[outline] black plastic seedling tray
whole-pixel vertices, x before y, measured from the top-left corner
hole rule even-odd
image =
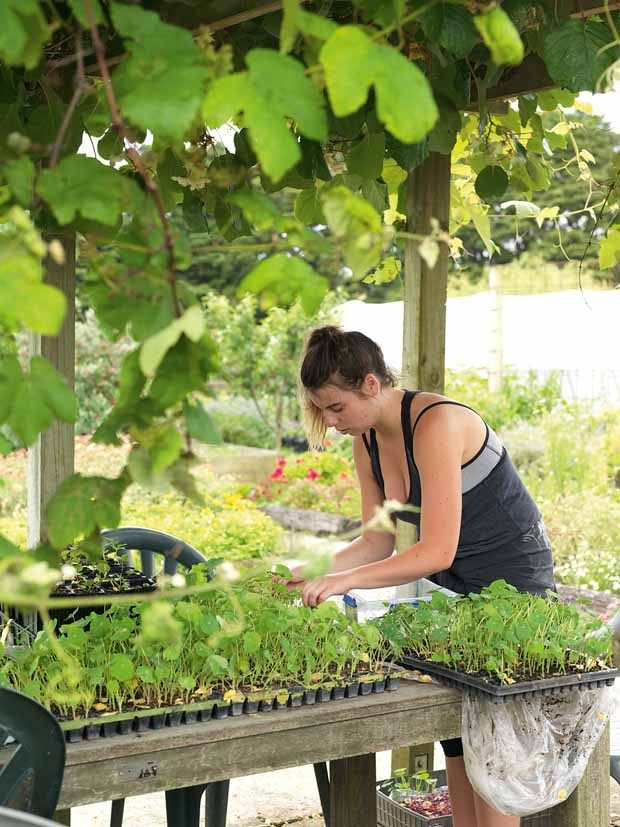
[[[399,665],[429,674],[445,685],[467,691],[494,697],[499,700],[524,694],[565,692],[576,688],[580,690],[598,688],[607,685],[612,685],[616,677],[620,676],[620,668],[583,673],[575,673],[537,680],[520,682],[508,685],[497,685],[483,679],[471,676],[435,663],[417,659],[406,654],[398,660]]]
[[[60,725],[64,732],[66,741],[72,743],[127,734],[134,732],[142,732],[187,724],[203,723],[213,720],[221,720],[242,715],[294,708],[346,699],[353,699],[373,692],[394,691],[400,686],[401,671],[395,667],[391,667],[394,671],[373,681],[355,680],[348,684],[317,689],[295,688],[262,698],[225,701],[219,696],[201,702],[156,709],[145,709],[115,714],[108,714],[85,720],[60,721]]]

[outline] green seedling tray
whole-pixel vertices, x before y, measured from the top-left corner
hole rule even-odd
[[[500,700],[508,697],[539,692],[562,692],[577,689],[590,689],[612,684],[620,674],[620,669],[614,669],[575,673],[530,681],[504,685],[495,685],[488,681],[446,667],[439,664],[404,655],[397,662],[408,669],[413,669],[432,675],[442,684],[467,691],[492,696]]]

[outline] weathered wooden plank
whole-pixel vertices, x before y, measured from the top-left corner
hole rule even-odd
[[[309,707],[223,721],[215,721],[144,734],[67,746],[67,763],[59,807],[66,808],[93,802],[254,774],[289,767],[358,756],[439,737],[454,737],[460,730],[460,695],[455,691],[438,689],[436,697],[426,694],[424,703],[420,703],[422,684],[389,693],[386,703],[382,697],[329,703],[315,708]],[[332,706],[347,713],[333,714]]]
[[[609,762],[610,748],[609,725],[607,725],[588,763],[583,778],[575,790],[566,801],[553,808],[552,813],[551,827],[608,827],[610,823],[610,783]]]
[[[330,765],[330,827],[376,827],[377,822],[376,805],[376,759],[373,753],[332,761]]]
[[[74,425],[57,422],[41,434],[38,440],[28,451],[27,489],[28,505],[28,543],[30,547],[36,546],[45,536],[44,514],[46,505],[59,485],[74,469]],[[46,357],[66,380],[70,387],[74,388],[75,366],[75,232],[68,232],[61,237],[66,256],[64,265],[56,264],[49,256],[46,260],[45,282],[59,288],[67,297],[67,312],[62,328],[57,337],[31,336],[30,355],[40,354]]]
[[[403,382],[405,386],[442,393],[444,385],[445,355],[445,326],[447,293],[448,251],[446,244],[440,244],[440,252],[434,267],[429,267],[419,254],[419,243],[411,238],[406,244],[405,253],[403,343]],[[447,231],[449,222],[450,196],[450,156],[431,152],[426,161],[409,174],[407,198],[408,232],[427,235],[431,232],[433,219],[437,220],[441,228]]]
[[[361,521],[352,519],[341,515],[328,513],[314,510],[286,507],[276,503],[259,506],[259,509],[288,530],[310,532],[318,536],[324,536],[344,534],[361,528]]]

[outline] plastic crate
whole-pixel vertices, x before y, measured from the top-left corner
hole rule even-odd
[[[422,602],[430,602],[433,591],[438,591],[448,596],[454,596],[456,592],[437,586],[425,578],[417,582],[423,592],[419,595],[402,598],[396,598],[397,587],[392,587],[379,590],[352,590],[343,595],[343,607],[346,615],[351,621],[364,622],[382,616],[390,609],[402,603],[418,606]],[[379,591],[380,597],[376,598]]]
[[[383,791],[383,787],[391,783],[393,778],[377,782],[376,804],[377,808],[377,827],[452,827],[453,823],[452,816],[445,816],[428,818],[418,814],[403,805],[393,800]],[[551,818],[553,810],[549,809],[538,813],[521,817],[521,827],[550,827],[552,823]],[[446,775],[445,770],[438,770],[429,773],[431,777],[436,778],[438,787],[446,784]]]

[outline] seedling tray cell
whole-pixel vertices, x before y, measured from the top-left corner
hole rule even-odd
[[[417,659],[404,654],[399,660],[399,664],[408,669],[414,669],[431,675],[444,685],[478,694],[489,695],[500,700],[518,695],[549,692],[565,692],[576,688],[580,690],[599,688],[606,685],[611,686],[620,673],[620,668],[583,673],[575,673],[530,681],[519,682],[509,685],[495,685],[483,679],[471,676],[435,663]]]
[[[150,708],[104,715],[82,720],[60,721],[67,742],[75,743],[85,739],[90,740],[135,732],[142,733],[148,731],[188,724],[205,723],[212,719],[221,720],[242,715],[301,707],[346,698],[353,698],[373,692],[396,688],[400,681],[397,671],[383,679],[361,681],[355,680],[349,684],[305,689],[301,685],[292,687],[287,691],[278,690],[278,695],[256,693],[242,700],[224,701],[220,694],[212,696],[207,700],[155,709]],[[392,670],[399,670],[395,665],[385,665]]]

